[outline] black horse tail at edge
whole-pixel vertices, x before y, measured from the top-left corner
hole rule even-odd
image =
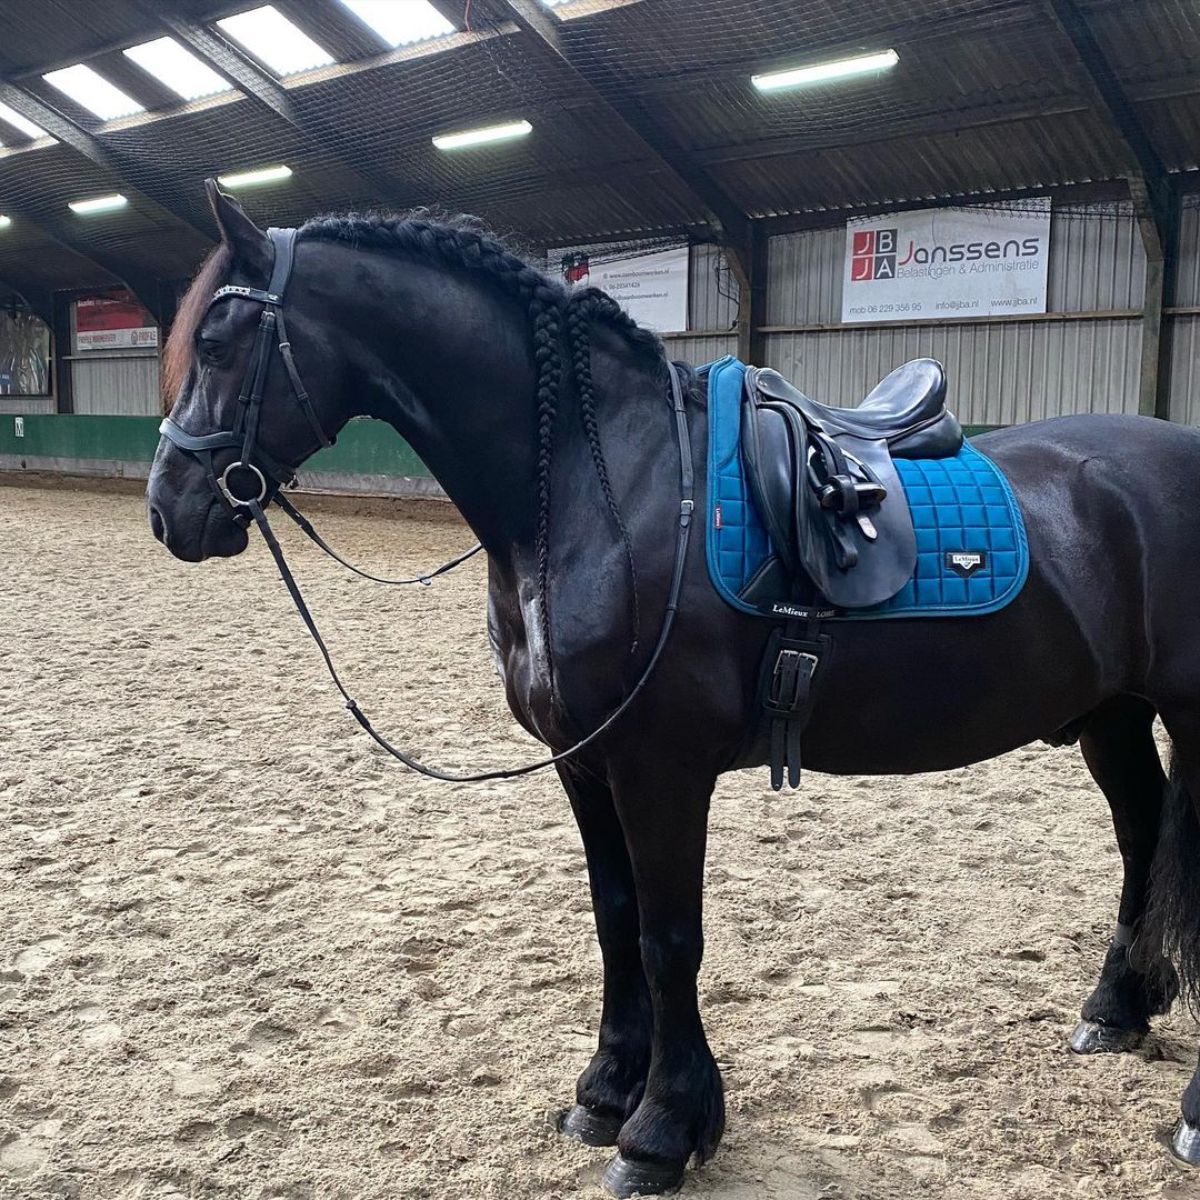
[[[1133,952],[1136,967],[1148,977],[1169,987],[1172,964],[1178,975],[1179,994],[1192,1013],[1200,1018],[1200,822],[1195,801],[1184,782],[1176,754],[1172,751],[1157,847],[1152,869],[1149,902]]]

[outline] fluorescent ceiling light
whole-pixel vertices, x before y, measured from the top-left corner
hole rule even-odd
[[[892,48],[882,52],[833,61],[805,67],[751,76],[751,81],[758,90],[766,91],[800,86],[886,70],[896,65],[899,60],[898,54]]]
[[[330,65],[335,61],[327,52],[272,6],[267,5],[217,21],[219,26],[278,75],[285,76],[316,67]]]
[[[125,207],[129,202],[123,194],[112,194],[83,200],[69,202],[68,206],[71,210],[80,215],[88,215],[111,211]]]
[[[125,49],[124,54],[149,74],[187,101],[231,90],[231,85],[216,72],[171,37],[161,38]]]
[[[4,229],[10,227],[12,224],[12,219],[6,215],[0,214],[0,229]]]
[[[447,150],[472,146],[524,136],[532,131],[532,126],[526,119],[513,122],[450,134],[435,135],[432,139],[434,146],[442,150]]]
[[[290,167],[281,164],[274,166],[218,176],[218,183],[225,187],[235,188],[258,185],[291,177],[293,173]]]
[[[13,126],[33,139],[41,139],[49,136],[44,130],[10,107],[0,102],[0,119]]]
[[[455,26],[426,0],[341,0],[342,4],[391,46],[396,47],[447,35],[456,32]]]
[[[42,78],[99,118],[105,121],[139,112],[145,111],[143,106],[120,90],[86,64],[75,65],[44,74]]]

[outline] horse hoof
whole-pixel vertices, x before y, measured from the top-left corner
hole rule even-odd
[[[609,1164],[603,1176],[603,1184],[612,1195],[622,1200],[635,1195],[648,1196],[673,1194],[678,1191],[683,1181],[685,1164],[671,1164],[628,1160],[618,1153]]]
[[[1113,1053],[1127,1052],[1136,1049],[1141,1043],[1145,1035],[1140,1030],[1121,1029],[1082,1019],[1076,1027],[1069,1040],[1070,1049],[1078,1054]]]
[[[1176,1158],[1191,1166],[1200,1166],[1200,1127],[1191,1125],[1186,1119],[1181,1118],[1174,1131],[1171,1143],[1171,1149]]]
[[[558,1131],[591,1147],[607,1147],[615,1145],[623,1122],[622,1118],[614,1114],[593,1110],[579,1104],[575,1104],[561,1116]]]

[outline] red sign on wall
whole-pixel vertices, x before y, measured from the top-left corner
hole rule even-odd
[[[82,351],[139,347],[156,347],[158,343],[158,327],[153,318],[128,289],[119,288],[76,301],[76,352]]]

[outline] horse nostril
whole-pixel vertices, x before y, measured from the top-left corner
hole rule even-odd
[[[166,540],[165,531],[165,525],[161,515],[154,506],[150,506],[149,511],[149,521],[152,532],[157,539],[165,544]]]

